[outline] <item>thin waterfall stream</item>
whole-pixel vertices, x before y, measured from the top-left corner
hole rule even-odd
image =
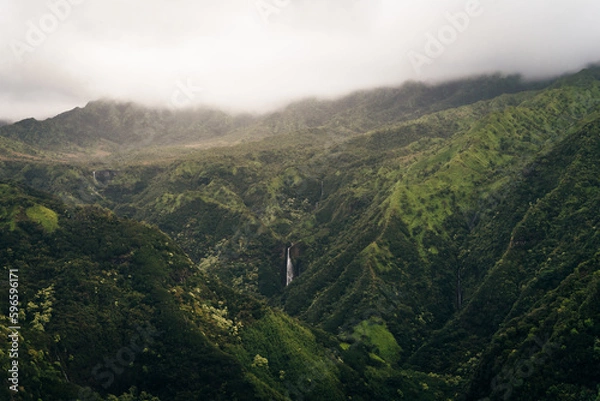
[[[291,259],[290,255],[290,251],[291,247],[287,247],[287,256],[286,277],[286,286],[287,286],[293,281],[294,277],[293,265]]]

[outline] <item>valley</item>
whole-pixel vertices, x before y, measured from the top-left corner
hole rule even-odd
[[[600,395],[600,230],[600,67],[591,67],[580,72],[541,82],[527,82],[516,76],[484,76],[433,85],[415,83],[357,92],[335,100],[306,99],[265,115],[231,115],[218,110],[159,110],[128,103],[97,101],[44,121],[31,119],[0,126],[0,262],[7,271],[19,268],[23,351],[20,355],[22,400],[397,400],[597,400]],[[155,334],[133,353],[132,339],[139,339],[140,326]],[[0,353],[0,363],[6,373],[10,360],[8,353]],[[8,335],[9,323],[3,319],[0,330]],[[110,358],[126,362],[110,367]],[[9,310],[4,295],[0,304]]]

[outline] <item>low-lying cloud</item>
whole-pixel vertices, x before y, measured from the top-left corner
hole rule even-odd
[[[600,5],[596,0],[532,0],[527,2],[512,0],[150,0],[141,1],[103,0],[0,0],[0,118],[18,119],[28,117],[44,118],[99,98],[130,100],[154,106],[177,107],[212,105],[233,110],[264,111],[294,99],[310,96],[331,97],[370,87],[396,85],[408,80],[436,81],[470,75],[496,72],[519,73],[531,78],[546,77],[579,69],[599,60],[600,26],[597,22]]]

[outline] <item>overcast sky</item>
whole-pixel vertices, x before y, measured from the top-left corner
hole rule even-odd
[[[351,0],[0,0],[0,118],[19,119],[28,117],[45,118],[99,98],[110,98],[175,108],[207,104],[236,110],[265,111],[291,100],[309,96],[330,97],[369,87],[397,85],[407,80],[435,81],[469,75],[496,72],[521,73],[527,77],[543,77],[577,70],[600,60],[600,0]]]

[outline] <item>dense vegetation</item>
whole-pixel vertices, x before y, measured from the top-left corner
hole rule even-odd
[[[20,385],[19,400],[84,400],[115,400],[120,393],[119,400],[181,400],[200,399],[223,400],[283,400],[289,397],[325,400],[345,399],[345,395],[352,394],[358,399],[367,399],[372,389],[352,367],[354,363],[344,364],[340,344],[328,334],[313,330],[280,312],[268,308],[258,300],[234,293],[195,268],[187,256],[167,237],[154,228],[118,218],[110,212],[94,207],[68,207],[56,199],[10,184],[1,184],[0,188],[2,217],[0,261],[7,270],[18,269],[21,304],[19,319],[21,325],[19,353]],[[0,359],[3,371],[7,372],[11,359],[3,349]],[[3,318],[0,329],[7,336],[11,325]],[[2,387],[3,400],[12,398],[7,388]],[[403,386],[415,387],[411,379],[402,379]],[[3,290],[8,293],[8,285],[3,280]],[[353,355],[366,357],[366,352]]]
[[[593,68],[549,82],[532,84],[513,77],[484,77],[430,87],[419,84],[362,92],[334,101],[306,100],[266,116],[233,116],[209,110],[179,112],[144,109],[136,105],[96,102],[43,122],[28,120],[0,128],[0,178],[14,180],[1,186],[2,266],[22,266],[24,322],[24,399],[73,399],[87,385],[103,399],[224,399],[483,400],[597,400],[600,396],[600,290],[598,218],[600,192],[600,69]],[[97,361],[114,354],[146,323],[161,333],[107,389],[90,373]],[[285,288],[285,253],[289,246],[297,278]],[[23,185],[52,193],[53,197],[27,189]]]

